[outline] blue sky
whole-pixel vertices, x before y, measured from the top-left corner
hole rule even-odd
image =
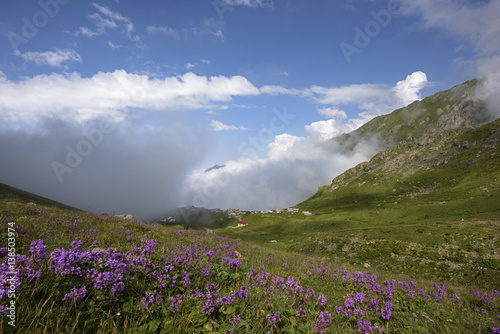
[[[325,1],[315,0],[246,0],[110,1],[42,0],[38,1],[4,1],[0,5],[0,132],[4,157],[8,156],[9,165],[1,169],[0,181],[81,207],[105,211],[126,210],[137,195],[124,196],[104,189],[140,189],[141,195],[150,191],[155,199],[147,210],[158,212],[166,207],[197,202],[206,206],[234,206],[255,207],[292,205],[304,199],[339,173],[371,156],[376,148],[367,146],[351,157],[333,156],[325,160],[325,152],[314,152],[332,137],[353,130],[372,118],[468,80],[497,67],[500,30],[498,20],[500,1],[358,0]],[[92,195],[96,186],[108,197],[117,196],[117,201],[105,201]],[[204,174],[203,170],[215,164],[227,164],[227,169]],[[79,154],[72,167],[68,162],[69,147]],[[107,135],[99,125],[104,120],[113,126]],[[246,199],[234,199],[240,190]],[[224,172],[232,179],[222,182]],[[82,189],[80,195],[73,194],[76,188]],[[85,136],[94,133],[94,142]]]

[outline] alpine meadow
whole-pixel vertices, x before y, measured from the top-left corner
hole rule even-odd
[[[91,0],[0,0],[0,334],[376,334],[500,334],[500,0]]]

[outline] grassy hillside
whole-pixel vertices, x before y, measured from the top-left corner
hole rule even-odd
[[[490,333],[498,326],[499,296],[496,290],[433,282],[421,278],[393,274],[372,269],[360,271],[350,265],[321,256],[321,252],[308,255],[227,238],[212,233],[190,230],[186,231],[114,217],[72,211],[10,199],[1,199],[0,204],[1,237],[6,247],[0,247],[0,332],[5,333],[332,333],[367,333],[372,332],[395,333]]]
[[[80,211],[80,210],[56,201],[24,191],[14,187],[1,183],[0,184],[0,199],[16,199],[28,202],[35,202],[39,204],[53,206],[57,207],[76,211]]]
[[[386,207],[394,202],[404,205],[421,204],[426,201],[430,203],[437,201],[458,201],[465,200],[461,210],[441,210],[455,218],[466,218],[482,212],[498,213],[494,209],[500,209],[499,205],[489,205],[490,199],[497,200],[500,192],[500,119],[482,126],[449,130],[433,135],[427,135],[418,140],[402,141],[396,148],[379,152],[369,162],[365,162],[347,171],[334,179],[331,185],[322,187],[315,195],[300,204],[301,208],[321,213],[352,206],[361,208],[374,207]],[[412,216],[417,219],[428,214],[421,210],[417,210]],[[484,209],[479,202],[487,204]],[[470,212],[465,211],[469,207]]]

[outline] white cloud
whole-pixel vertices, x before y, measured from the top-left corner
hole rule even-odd
[[[214,103],[230,101],[233,96],[246,95],[258,95],[260,91],[245,78],[240,76],[227,77],[223,76],[205,77],[189,72],[179,76],[160,79],[151,78],[145,75],[129,73],[124,70],[117,70],[113,72],[100,72],[93,76],[88,78],[81,77],[79,73],[42,75],[23,79],[17,83],[10,81],[2,74],[3,80],[0,81],[0,119],[14,121],[35,121],[44,117],[51,117],[81,121],[104,116],[121,119],[131,112],[130,108],[139,108],[151,110],[174,110],[203,108],[208,107],[212,109]]]
[[[135,26],[130,19],[117,12],[116,12],[105,6],[102,6],[95,3],[90,4],[99,12],[91,14],[87,17],[92,21],[94,25],[94,29],[86,27],[80,27],[77,32],[77,34],[81,34],[88,37],[92,37],[102,35],[106,32],[107,29],[122,29],[130,39],[134,40],[138,40],[138,37],[133,35],[133,31],[135,30]]]
[[[282,158],[286,155],[291,154],[293,155],[293,148],[297,143],[305,140],[305,138],[292,135],[285,133],[275,136],[274,141],[267,145],[268,151],[268,157],[274,159]]]
[[[201,59],[200,61],[204,64],[210,64],[211,62],[210,61],[205,59]]]
[[[104,33],[104,30],[93,30],[87,27],[80,27],[77,31],[77,35],[79,34],[83,35],[87,37],[93,37],[101,35]]]
[[[108,41],[108,45],[112,48],[110,49],[117,50],[119,49],[123,46],[122,45],[118,45],[113,43],[110,41]]]
[[[323,115],[332,119],[314,122],[304,127],[306,134],[303,138],[286,133],[274,133],[269,128],[262,129],[260,133],[239,144],[241,158],[223,163],[227,167],[206,174],[201,170],[196,170],[187,178],[183,197],[187,205],[211,207],[238,207],[244,209],[273,209],[297,204],[315,193],[318,187],[330,183],[335,176],[363,161],[370,159],[379,149],[376,138],[367,138],[358,144],[350,154],[340,150],[332,138],[341,134],[351,132],[377,115],[390,112],[420,97],[419,92],[427,82],[424,72],[415,72],[393,86],[374,84],[353,85],[336,88],[316,86],[302,90],[285,88],[280,86],[265,86],[260,88],[260,93],[273,94],[290,94],[307,98],[321,105],[317,110]],[[349,119],[343,110],[337,108],[342,105],[355,105],[363,111],[356,116]],[[270,136],[275,138],[267,146],[261,145],[257,138]],[[267,152],[263,158],[259,152]]]
[[[212,120],[209,124],[210,127],[215,131],[222,131],[241,130],[247,130],[249,129],[243,126],[238,127],[234,125],[228,125],[224,124],[221,122],[216,120]]]
[[[261,86],[260,91],[263,93],[273,95],[283,94],[288,95],[305,95],[303,90],[286,88],[282,86],[272,85]]]
[[[354,85],[330,88],[318,86],[314,86],[306,90],[305,94],[310,96],[317,102],[321,104],[336,105],[349,104],[354,103],[359,104],[360,101],[379,100],[386,97],[389,89],[386,85],[372,84],[357,84],[359,85]]]
[[[180,32],[177,30],[173,28],[165,26],[148,26],[146,29],[148,33],[153,34],[161,34],[172,37],[173,38],[177,40],[180,38]]]
[[[424,88],[427,83],[427,78],[425,72],[417,71],[407,76],[405,80],[399,81],[393,89],[396,99],[396,104],[400,104],[401,106],[405,106],[417,100],[421,99],[419,92]]]
[[[377,116],[389,113],[412,102],[421,98],[419,93],[424,88],[427,83],[427,78],[425,72],[417,71],[407,76],[405,80],[400,81],[393,87],[387,85],[375,84],[363,84],[329,88],[317,86],[312,87],[303,91],[302,95],[310,98],[314,101],[322,105],[328,105],[332,107],[320,108],[317,110],[323,115],[332,117],[343,117],[343,112],[336,107],[340,105],[356,105],[361,111],[357,116],[347,120],[345,129],[351,131]]]
[[[188,71],[189,70],[193,69],[196,65],[189,62],[188,61],[185,65],[185,67]]]
[[[421,71],[416,71],[409,75],[403,80],[397,82],[395,86],[379,84],[359,84],[337,87],[330,87],[314,86],[304,89],[286,88],[282,86],[264,86],[260,88],[260,92],[265,94],[274,95],[282,94],[300,96],[311,100],[323,106],[318,108],[318,112],[324,116],[335,119],[343,119],[343,122],[337,121],[324,121],[311,124],[307,129],[313,133],[320,134],[319,138],[327,138],[329,134],[339,135],[339,134],[352,131],[377,116],[391,112],[412,102],[421,98],[419,93],[426,85],[428,81],[425,73]],[[348,119],[346,112],[338,108],[346,105],[355,106],[360,110],[358,115]]]
[[[75,51],[71,49],[55,49],[55,51],[33,52],[28,52],[22,53],[18,51],[15,52],[15,55],[22,57],[26,61],[30,61],[35,63],[39,65],[46,65],[54,67],[63,67],[62,63],[71,62],[77,62],[81,63],[82,59],[80,55]]]
[[[500,11],[500,0],[482,1],[477,2],[465,1],[435,0],[403,0],[402,12],[408,15],[417,15],[421,17],[424,28],[441,28],[451,36],[460,40],[466,39],[475,46],[476,50],[481,54],[492,54],[497,53],[500,49],[500,22],[498,14]]]
[[[210,31],[210,33],[214,35],[216,37],[221,38],[219,39],[224,40],[224,35],[222,31],[222,28],[221,30],[220,28],[215,31]]]
[[[231,6],[243,6],[255,8],[258,7],[265,8],[274,9],[274,4],[273,0],[222,0],[223,4]]]
[[[426,85],[428,81],[425,73],[421,71],[416,71],[406,77],[406,79],[398,82],[393,86],[381,84],[357,84],[338,87],[332,87],[314,86],[304,89],[287,88],[282,86],[264,86],[260,88],[260,92],[265,94],[274,95],[282,94],[300,96],[311,100],[322,106],[318,108],[318,112],[322,115],[332,118],[345,120],[343,123],[338,121],[334,122],[319,122],[308,129],[315,132],[321,128],[322,138],[326,138],[329,133],[336,134],[352,131],[377,116],[391,112],[412,102],[421,98],[419,93]],[[358,115],[347,119],[347,115],[339,106],[356,106],[360,111]]]
[[[219,38],[223,41],[225,36],[222,30],[223,22],[214,18],[210,18],[205,20],[204,20],[201,26],[191,29],[191,33],[195,35],[212,35]]]
[[[274,209],[295,205],[315,193],[318,187],[330,183],[333,177],[353,166],[370,158],[376,151],[376,140],[359,144],[352,154],[343,154],[338,151],[336,144],[332,141],[319,142],[314,136],[304,137],[299,137],[284,133],[275,136],[274,141],[267,145],[267,155],[263,158],[245,154],[238,159],[225,162],[225,168],[206,173],[202,170],[194,170],[186,180],[184,190],[181,195],[184,200],[184,205],[189,205],[209,207],[237,207],[243,209]],[[243,144],[250,144],[250,140]]]
[[[348,117],[347,116],[346,113],[342,110],[340,110],[335,107],[329,107],[325,108],[321,108],[317,110],[320,114],[330,118],[340,118],[344,119]]]
[[[461,42],[465,41],[474,47],[479,57],[467,63],[476,65],[477,76],[482,82],[477,88],[476,97],[485,101],[488,106],[491,116],[495,118],[500,116],[499,100],[500,92],[500,22],[498,13],[500,13],[500,0],[478,1],[422,0],[417,1],[403,0],[402,14],[420,16],[423,29],[437,28],[441,29],[450,36]]]
[[[331,119],[324,121],[317,121],[305,126],[305,130],[309,133],[311,137],[316,138],[319,142],[325,141],[337,136],[351,131],[355,129],[353,125],[346,124],[341,121],[333,119]]]

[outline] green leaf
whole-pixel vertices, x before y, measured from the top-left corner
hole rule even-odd
[[[161,323],[161,321],[159,320],[152,320],[151,322],[150,320],[148,327],[149,327],[149,331],[152,332],[156,332]]]

